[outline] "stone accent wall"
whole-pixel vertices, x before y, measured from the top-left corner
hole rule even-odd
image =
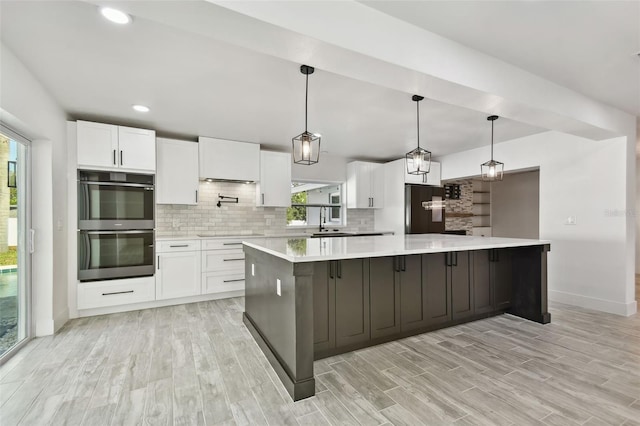
[[[454,181],[448,181],[447,183],[460,184],[461,195],[459,200],[451,200],[449,199],[445,201],[445,209],[446,213],[445,220],[445,230],[465,230],[467,235],[472,235],[473,227],[473,221],[471,216],[473,213],[473,185],[471,180],[458,180]],[[460,217],[456,215],[470,215],[467,217]]]
[[[199,196],[198,205],[158,205],[156,211],[156,234],[160,237],[167,237],[203,234],[220,235],[238,235],[261,234],[270,235],[288,233],[298,233],[306,231],[299,228],[291,228],[286,226],[286,208],[262,207],[256,207],[255,199],[256,184],[250,184],[220,182],[201,182],[199,186]],[[347,231],[372,231],[374,227],[374,211],[367,209],[348,209],[347,214],[347,226],[343,229]],[[218,194],[240,198],[238,203],[223,203],[221,207],[217,207]]]

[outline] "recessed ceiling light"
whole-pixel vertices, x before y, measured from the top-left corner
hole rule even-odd
[[[142,105],[133,105],[132,108],[136,111],[145,113],[150,111],[149,107]]]
[[[105,18],[114,23],[121,24],[127,24],[131,22],[131,17],[127,14],[119,10],[107,7],[100,8],[101,13]]]

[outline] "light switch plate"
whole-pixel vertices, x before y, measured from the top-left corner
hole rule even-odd
[[[565,222],[565,225],[575,225],[577,224],[577,220],[576,216],[568,216]]]
[[[278,279],[276,281],[276,292],[278,296],[281,296],[281,281],[282,280]]]

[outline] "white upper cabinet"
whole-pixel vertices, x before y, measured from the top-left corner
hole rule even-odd
[[[260,151],[260,179],[256,186],[256,206],[281,207],[290,207],[291,203],[291,154],[278,152],[264,151]]]
[[[347,208],[382,208],[384,204],[384,174],[381,164],[368,162],[356,161],[347,164]]]
[[[224,180],[247,181],[253,182],[259,180],[260,168],[260,145],[258,144],[233,141],[204,137],[199,137],[199,172],[200,178],[220,179]]]
[[[197,204],[199,180],[198,167],[198,144],[193,142],[177,140],[158,138],[157,143],[156,201],[157,204],[175,204],[192,205]]]
[[[420,184],[436,186],[441,186],[441,165],[437,162],[431,161],[430,167],[430,171],[425,175],[415,175],[407,173],[407,167],[406,169],[405,159],[394,160],[403,164],[404,176],[404,182],[411,184]]]
[[[91,122],[77,121],[77,155],[78,167],[85,168],[114,170],[119,169],[146,172],[154,172],[156,163],[155,142],[155,131]]]

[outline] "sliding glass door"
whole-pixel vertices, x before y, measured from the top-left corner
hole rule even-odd
[[[0,363],[6,359],[31,337],[31,296],[30,251],[28,245],[30,223],[29,194],[29,141],[0,126]]]

